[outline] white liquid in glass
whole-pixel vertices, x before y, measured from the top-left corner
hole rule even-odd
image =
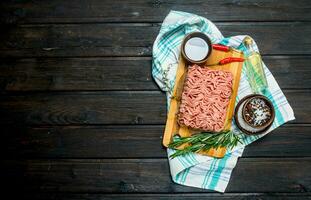
[[[194,38],[189,39],[186,43],[184,48],[186,56],[190,59],[194,61],[200,61],[204,59],[208,53],[209,51],[209,47],[207,43],[202,38],[196,37],[192,37]]]

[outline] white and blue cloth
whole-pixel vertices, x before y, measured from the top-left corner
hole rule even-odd
[[[276,115],[273,125],[264,134],[253,136],[248,136],[240,132],[233,121],[231,130],[240,135],[244,144],[240,144],[231,150],[227,152],[224,158],[220,159],[215,158],[192,153],[185,156],[180,156],[173,159],[169,159],[170,169],[173,182],[183,185],[190,186],[224,192],[230,179],[231,173],[236,164],[239,157],[241,157],[245,146],[262,137],[276,128],[288,121],[295,119],[293,111],[286,98],[268,68],[264,65],[265,72],[268,82],[269,87],[265,94],[272,102],[274,106]],[[162,90],[166,92],[167,96],[167,107],[169,107],[171,93],[173,89],[178,62],[180,54],[180,49],[182,41],[185,35],[192,32],[199,31],[205,33],[211,39],[212,43],[217,43],[233,47],[240,50],[244,51],[245,49],[242,42],[246,35],[244,35],[225,38],[214,24],[205,18],[189,13],[175,11],[171,11],[165,19],[162,25],[159,33],[153,45],[153,55],[152,74],[156,82]],[[236,103],[245,96],[252,93],[250,87],[245,75],[244,65],[243,67]],[[168,157],[175,152],[171,149],[167,149]],[[254,43],[253,48],[258,51],[256,43]]]

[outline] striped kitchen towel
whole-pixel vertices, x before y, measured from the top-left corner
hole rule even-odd
[[[238,159],[242,154],[245,146],[262,137],[276,128],[288,121],[295,119],[293,111],[286,98],[268,68],[264,65],[265,72],[268,82],[269,87],[265,94],[273,103],[276,113],[275,119],[273,125],[264,134],[253,136],[247,136],[241,133],[233,121],[231,128],[233,132],[240,135],[243,144],[239,144],[238,146],[227,152],[224,158],[218,159],[193,153],[175,158],[169,160],[171,175],[174,182],[184,185],[224,192],[228,184],[231,173],[236,164]],[[236,36],[225,38],[214,24],[210,21],[202,17],[188,13],[175,11],[171,11],[162,24],[160,31],[153,45],[153,55],[152,74],[156,82],[162,90],[166,92],[167,96],[167,107],[169,107],[171,93],[173,89],[177,66],[180,53],[180,49],[182,41],[185,35],[192,32],[199,31],[205,33],[211,39],[212,43],[219,43],[236,48],[244,52],[245,48],[242,43],[245,36]],[[245,96],[252,93],[250,87],[245,75],[245,67],[243,66],[241,78],[236,103]],[[171,149],[167,149],[168,157],[175,152]],[[253,48],[258,51],[256,43],[254,43]]]

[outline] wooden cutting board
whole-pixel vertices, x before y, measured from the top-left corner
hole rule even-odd
[[[163,138],[163,145],[167,147],[172,140],[174,135],[178,134],[182,137],[187,137],[196,132],[199,132],[184,126],[180,127],[177,121],[177,115],[179,108],[181,97],[183,89],[183,85],[186,77],[188,67],[184,60],[182,56],[180,56],[180,60],[176,74],[174,87],[170,104],[169,112],[168,112],[165,130]],[[207,66],[213,69],[229,71],[233,74],[233,92],[230,99],[227,111],[224,130],[230,130],[234,111],[235,103],[236,98],[238,90],[243,62],[235,62],[223,65]],[[215,50],[213,50],[209,58],[205,64],[206,65],[217,63],[221,60],[228,57],[234,57],[243,58],[243,54],[235,51],[226,52]],[[200,154],[207,155],[214,157],[221,158],[225,155],[227,149],[223,148],[216,149],[212,149],[208,151],[204,151],[199,152]],[[181,149],[185,147],[182,145]]]

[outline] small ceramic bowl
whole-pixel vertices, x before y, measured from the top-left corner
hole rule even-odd
[[[243,118],[248,125],[254,128],[264,129],[265,128],[271,124],[273,122],[275,115],[272,103],[271,102],[269,99],[262,95],[257,95],[252,97],[248,99],[247,99],[243,106],[242,110],[242,114]],[[257,126],[253,124],[248,121],[246,116],[247,112],[247,107],[253,99],[258,99],[264,101],[264,103],[268,106],[270,113],[270,119],[261,125],[257,125]]]
[[[208,58],[210,55],[212,51],[212,44],[210,38],[205,34],[201,32],[194,32],[187,35],[186,35],[182,43],[181,50],[182,55],[188,62],[189,63],[197,64],[201,64],[205,63]],[[192,38],[200,38],[204,40],[208,46],[208,50],[204,58],[200,60],[194,60],[190,58],[187,56],[185,48],[187,41],[191,39]]]
[[[245,97],[240,100],[237,105],[235,109],[234,119],[237,126],[242,132],[248,135],[255,135],[260,134],[269,129],[274,121],[275,115],[274,107],[269,99],[262,95],[254,94]],[[271,114],[271,116],[269,120],[264,124],[260,126],[254,126],[246,121],[245,118],[245,110],[246,104],[250,102],[250,100],[255,98],[259,98],[265,101],[266,105],[270,108]]]

